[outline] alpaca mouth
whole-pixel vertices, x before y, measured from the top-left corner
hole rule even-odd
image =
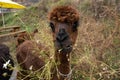
[[[70,53],[71,52],[73,48],[72,44],[66,46],[59,48],[61,49],[56,50],[60,53]]]
[[[73,45],[70,39],[69,38],[65,40],[61,42],[60,42],[57,40],[56,39],[54,44],[57,52],[62,53],[70,53],[72,51],[73,47]]]

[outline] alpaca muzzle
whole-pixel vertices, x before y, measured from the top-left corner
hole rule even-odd
[[[68,34],[66,33],[65,29],[61,28],[58,33],[56,39],[57,41],[61,43],[62,42],[63,42],[69,38]]]
[[[70,53],[72,50],[72,42],[70,41],[70,37],[69,36],[65,30],[66,29],[62,28],[60,29],[59,30],[59,31],[56,37],[56,41],[55,46],[57,47],[57,51],[60,53]]]

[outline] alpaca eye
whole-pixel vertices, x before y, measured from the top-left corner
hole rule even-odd
[[[51,21],[50,24],[49,24],[53,32],[55,32],[55,28],[53,23]]]
[[[74,21],[72,28],[73,32],[77,31],[77,26],[78,28],[79,22],[77,20],[75,23]]]

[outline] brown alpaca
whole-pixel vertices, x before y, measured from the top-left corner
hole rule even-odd
[[[55,8],[50,12],[49,16],[50,24],[50,26],[53,32],[53,38],[55,49],[55,58],[57,69],[55,69],[55,73],[53,73],[53,75],[52,80],[70,80],[70,79],[72,72],[70,64],[70,53],[72,50],[73,46],[75,43],[77,36],[78,32],[77,29],[79,22],[79,14],[77,10],[70,6],[60,6]]]
[[[54,8],[49,14],[50,26],[52,30],[53,34],[53,38],[55,49],[55,60],[57,65],[50,70],[52,70],[51,77],[52,77],[51,80],[70,80],[70,77],[72,73],[70,66],[70,53],[72,50],[74,44],[76,40],[78,32],[77,29],[79,21],[79,14],[77,10],[70,6],[61,6]],[[44,60],[43,60],[37,56],[39,54],[35,52],[33,53],[32,53],[35,48],[36,50],[36,47],[41,50],[45,48],[43,47],[38,47],[38,44],[34,42],[28,41],[26,41],[18,47],[17,52],[17,58],[18,62],[23,69],[28,70],[32,64],[34,70],[36,70],[40,68],[45,65],[45,64]]]
[[[25,40],[23,43],[18,46],[16,52],[17,50],[17,56],[16,54],[17,60],[21,68],[23,69],[23,71],[20,71],[20,73],[18,73],[18,77],[22,77],[23,79],[26,75],[27,74],[28,75],[25,70],[28,70],[29,72],[30,68],[31,67],[32,67],[32,71],[36,71],[37,70],[41,71],[43,68],[42,68],[45,64],[44,59],[42,59],[39,55],[39,51],[41,50],[45,52],[45,53],[49,53],[47,51],[48,49],[41,44],[39,44],[33,41],[29,40]],[[23,80],[29,80],[29,77],[27,77]],[[21,73],[22,72],[22,75]]]
[[[17,49],[17,59],[19,64],[20,62],[20,65],[24,68],[22,69],[27,69],[27,70],[31,67],[29,66],[33,66],[33,70],[36,70],[42,67],[43,65],[44,67],[44,62],[41,58],[40,60],[38,53],[39,54],[38,50],[41,49],[45,50],[43,49],[45,49],[44,46],[40,45],[42,44],[36,44],[38,43],[28,40],[24,41],[26,42],[22,42],[24,43],[20,45]],[[34,63],[35,62],[37,63]]]
[[[26,32],[20,33],[17,37],[17,42],[16,47],[17,47],[26,40],[30,40],[34,37],[37,32],[38,34],[38,29],[36,29],[31,33]]]

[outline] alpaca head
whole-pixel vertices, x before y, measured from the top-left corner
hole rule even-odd
[[[70,6],[60,6],[55,8],[50,12],[48,18],[49,16],[50,23],[49,23],[53,33],[53,38],[56,51],[60,51],[60,53],[70,53],[72,50],[72,48],[76,40],[78,32],[77,29],[79,25],[78,26],[79,22],[79,14],[77,10]]]

